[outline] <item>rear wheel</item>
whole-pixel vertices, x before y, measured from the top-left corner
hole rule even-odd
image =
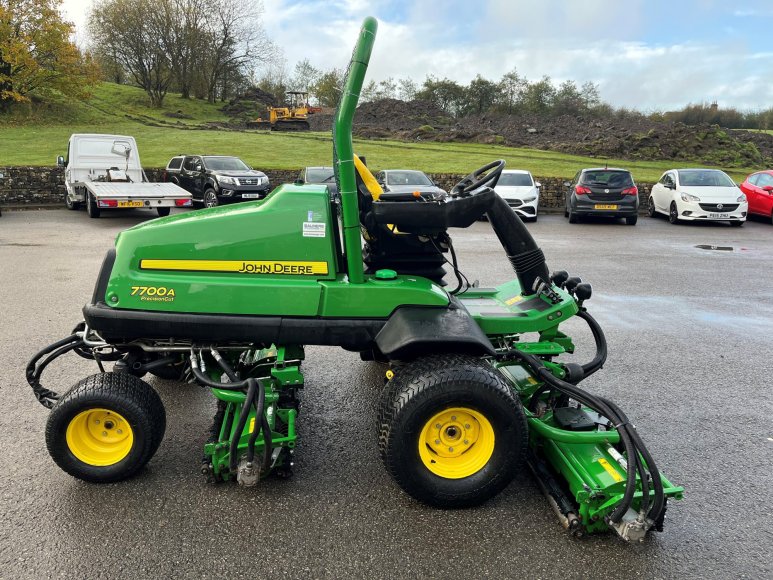
[[[638,216],[631,216],[625,218],[626,224],[631,226],[636,225],[638,218]]]
[[[90,218],[99,218],[101,212],[96,200],[92,194],[88,192],[86,201],[87,207],[87,213]]]
[[[669,222],[675,225],[679,223],[679,219],[678,210],[675,202],[672,201],[669,211]]]
[[[648,216],[652,218],[657,217],[657,214],[653,197],[651,195],[648,200]]]
[[[579,218],[576,213],[570,210],[569,210],[568,214],[569,222],[570,224],[574,224],[578,223],[579,219]]]
[[[164,217],[169,215],[170,213],[170,208],[168,207],[157,207],[157,212],[160,217]]]
[[[379,407],[379,448],[386,468],[401,488],[416,499],[432,506],[454,508],[478,505],[494,496],[506,487],[519,470],[525,453],[528,439],[527,425],[521,405],[503,379],[489,366],[477,358],[460,355],[443,355],[423,358],[400,366],[385,387]]]
[[[207,189],[204,194],[203,199],[203,203],[206,208],[217,207],[219,203],[216,193],[213,189]]]
[[[61,397],[51,411],[46,425],[46,441],[49,453],[60,468],[76,478],[95,483],[115,482],[132,476],[150,460],[163,439],[166,424],[164,408],[158,395],[147,383],[129,374],[109,372],[90,376],[80,381]]]

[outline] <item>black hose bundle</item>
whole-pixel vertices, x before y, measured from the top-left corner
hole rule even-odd
[[[255,407],[257,425],[253,430],[248,441],[247,454],[247,460],[250,464],[254,459],[256,441],[259,432],[263,433],[264,449],[262,471],[267,472],[270,468],[272,441],[272,434],[270,426],[265,416],[265,385],[259,379],[249,378],[240,381],[238,376],[215,348],[211,347],[210,352],[223,371],[229,378],[230,382],[225,382],[214,381],[201,371],[197,355],[193,347],[190,352],[190,360],[192,373],[198,382],[208,387],[229,390],[246,390],[245,398],[229,449],[229,469],[235,474],[237,467],[238,442],[247,420],[250,408]]]
[[[43,370],[54,360],[65,353],[83,346],[85,341],[76,334],[73,334],[46,347],[40,351],[31,359],[26,368],[26,378],[31,387],[36,398],[45,408],[52,409],[60,397],[58,393],[45,388],[41,385],[40,380]],[[42,359],[40,364],[37,363]]]
[[[593,395],[575,385],[558,378],[546,367],[541,359],[536,356],[514,349],[507,352],[531,368],[540,380],[550,387],[592,409],[610,420],[620,436],[620,441],[625,450],[628,463],[626,486],[622,500],[608,516],[608,522],[618,523],[630,507],[636,490],[636,474],[640,477],[643,496],[640,511],[647,513],[647,518],[654,522],[659,520],[665,505],[664,491],[659,471],[654,461],[635,428],[616,404],[604,398]],[[588,323],[596,339],[597,353],[593,360],[582,367],[587,376],[600,368],[605,361],[607,352],[605,339],[601,328],[591,315],[582,310],[577,314]],[[650,508],[650,480],[654,488],[654,500]],[[543,386],[535,395],[547,391]],[[532,397],[530,408],[534,402]]]

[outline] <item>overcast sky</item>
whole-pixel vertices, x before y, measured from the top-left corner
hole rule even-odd
[[[546,74],[559,82],[568,79],[597,82],[603,99],[617,106],[628,106],[646,111],[679,108],[689,102],[719,101],[720,105],[751,109],[773,107],[773,0],[737,0],[733,2],[709,0],[429,0],[398,1],[372,0],[264,0],[264,24],[272,40],[282,48],[290,70],[299,59],[308,58],[317,69],[346,66],[362,18],[369,14],[379,19],[379,29],[368,78],[411,77],[419,83],[429,74],[467,83],[478,74],[495,81],[514,68],[533,81]],[[79,43],[86,39],[83,28],[91,0],[63,0],[65,15],[77,25]]]

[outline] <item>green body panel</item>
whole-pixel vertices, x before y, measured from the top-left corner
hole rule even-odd
[[[558,305],[553,305],[541,297],[530,297],[526,299],[522,296],[520,285],[516,279],[492,289],[470,289],[459,297],[462,303],[486,334],[490,336],[530,332],[543,332],[557,327],[559,323],[573,316],[578,310],[577,304],[567,292],[554,287],[563,300]],[[562,346],[555,354],[559,354],[565,350]]]
[[[357,285],[348,283],[340,279],[335,282],[324,281],[319,284],[323,289],[320,311],[321,316],[336,318],[354,318],[358,317],[377,318],[387,318],[397,307],[405,305],[448,306],[449,300],[448,295],[441,287],[426,279],[416,276],[399,276],[392,280],[380,280],[373,276],[365,276],[365,283]]]

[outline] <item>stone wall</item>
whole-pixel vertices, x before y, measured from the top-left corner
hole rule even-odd
[[[56,167],[0,167],[0,206],[14,208],[25,207],[34,208],[63,206],[64,200],[63,169]],[[562,212],[564,205],[564,178],[534,176],[541,184],[540,211],[553,213]],[[295,180],[300,170],[266,170],[265,172],[274,186],[284,183],[290,183]],[[429,174],[442,188],[448,190],[461,179],[463,175],[442,173],[444,174]],[[640,211],[645,212],[646,202],[652,183],[639,183]],[[163,176],[163,168],[145,169],[150,181],[161,181]]]

